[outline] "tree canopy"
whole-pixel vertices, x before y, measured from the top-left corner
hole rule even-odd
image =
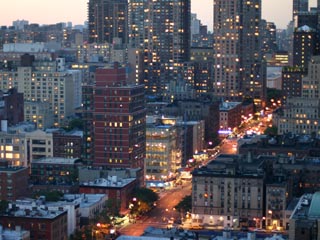
[[[175,207],[175,209],[179,212],[185,212],[183,213],[190,211],[191,211],[192,207],[192,199],[191,195],[187,195],[189,196],[185,196]]]
[[[133,192],[132,194],[132,198],[135,198],[140,201],[147,203],[149,205],[153,204],[153,203],[159,199],[159,198],[158,194],[151,190],[147,188],[136,188]]]

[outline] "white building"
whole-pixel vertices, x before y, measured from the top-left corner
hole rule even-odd
[[[81,219],[85,222],[89,220],[94,218],[97,213],[101,212],[106,205],[106,201],[108,200],[108,196],[105,194],[65,194],[63,198],[67,201],[71,201],[79,203],[80,205],[79,212],[80,210]]]

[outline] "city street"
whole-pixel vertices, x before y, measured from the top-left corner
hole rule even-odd
[[[191,195],[191,187],[192,189],[191,181],[183,181],[183,185],[174,188],[169,190],[164,189],[159,193],[160,197],[156,207],[147,214],[140,219],[137,219],[135,223],[129,223],[119,229],[119,232],[124,235],[141,236],[147,227],[151,226],[159,228],[165,228],[180,225],[173,223],[185,217],[185,215],[183,216],[178,212],[173,209],[186,195]],[[219,154],[237,154],[237,149],[238,145],[237,142],[239,138],[237,137],[230,137],[223,140],[219,147],[216,148]],[[253,123],[249,123],[248,126],[241,131],[241,135],[245,133],[245,131],[250,130],[257,127],[261,129],[261,125],[257,122]],[[209,161],[214,160],[216,156],[215,154],[213,158],[209,158]],[[261,122],[267,125],[265,118]]]
[[[182,185],[170,190],[164,190],[159,194],[160,198],[157,203],[157,206],[147,214],[140,219],[137,219],[135,223],[131,223],[119,229],[119,232],[124,235],[138,236],[142,235],[146,227],[152,226],[160,228],[166,228],[169,226],[175,225],[175,223],[171,224],[182,217],[179,212],[175,211],[174,207],[186,196],[191,194],[191,181],[184,181]]]

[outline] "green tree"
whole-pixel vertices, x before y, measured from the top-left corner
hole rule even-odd
[[[56,202],[60,200],[63,195],[63,193],[59,191],[55,191],[43,190],[42,191],[36,192],[33,197],[35,198],[39,198],[41,196],[45,196],[45,200],[51,202]]]
[[[276,126],[271,126],[273,127],[267,127],[264,132],[265,135],[276,136],[277,134],[277,132],[278,130]]]
[[[9,202],[5,200],[1,200],[0,203],[0,213],[4,213],[8,208]]]
[[[71,120],[70,120],[67,126],[66,126],[63,128],[67,131],[70,131],[74,129],[84,130],[83,129],[83,120],[79,118],[75,118]]]
[[[283,96],[283,94],[282,90],[275,89],[271,88],[268,88],[267,91],[267,104],[270,104],[271,103],[271,99],[273,99],[275,101],[282,100]]]
[[[106,214],[108,214],[110,216],[120,216],[120,201],[118,200],[112,199],[108,199],[106,203]]]
[[[159,199],[159,195],[153,191],[147,188],[137,188],[133,191],[132,196],[132,198],[136,198],[138,200],[136,201],[141,201],[147,203],[148,205],[152,205]]]
[[[184,197],[175,207],[175,208],[178,212],[183,213],[190,211],[191,211],[192,207],[192,199],[191,195],[188,195]]]

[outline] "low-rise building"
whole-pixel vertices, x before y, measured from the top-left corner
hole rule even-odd
[[[106,201],[108,200],[108,196],[105,194],[65,194],[63,197],[64,201],[71,202],[76,202],[80,204],[79,210],[80,214],[80,226],[86,225],[90,223],[88,222],[91,220],[106,207]]]
[[[126,213],[128,209],[129,203],[131,199],[131,195],[134,189],[138,186],[136,178],[125,178],[119,179],[115,176],[109,176],[107,179],[103,178],[97,179],[93,181],[84,182],[80,183],[79,189],[79,193],[83,194],[106,194],[108,197],[108,201],[112,201],[114,208],[119,210],[120,213]]]
[[[10,203],[8,208],[6,212],[0,215],[0,224],[5,228],[11,229],[15,229],[17,226],[24,230],[30,231],[30,239],[37,240],[43,239],[50,240],[63,240],[67,239],[68,235],[67,221],[67,211],[61,209],[55,211],[53,210],[49,210],[43,206],[31,205],[23,205],[28,207],[24,207],[21,203],[18,208],[15,204]]]
[[[319,207],[320,199],[320,192],[316,192],[313,194],[306,194],[301,197],[292,214],[289,221],[289,240],[312,239],[319,240],[320,238],[319,223],[320,225],[320,210],[319,212],[320,206]]]
[[[215,160],[210,162],[207,166],[195,169],[192,174],[192,225],[206,225],[214,227],[239,227],[243,224],[247,224],[250,222],[254,222],[258,225],[257,219],[263,219],[264,199],[264,181],[265,177],[262,169],[263,159],[258,157],[254,159],[249,156],[246,158],[241,158],[237,155],[219,155]]]
[[[31,164],[31,173],[30,178],[33,185],[34,191],[41,190],[57,190],[62,191],[67,193],[74,192],[78,182],[78,167],[82,165],[81,160],[77,158],[62,158],[48,157],[34,160]]]
[[[4,200],[9,201],[15,200],[20,197],[25,196],[28,194],[28,186],[29,172],[28,168],[24,167],[17,167],[8,165],[8,162],[4,160],[3,159],[0,163],[0,200]]]
[[[219,112],[220,118],[219,123],[220,127],[220,131],[227,132],[232,132],[234,128],[238,127],[241,123],[242,117],[241,119],[242,111],[242,106],[241,102],[223,102],[220,106],[220,114]]]
[[[4,229],[0,224],[0,239],[3,240],[30,240],[30,232],[25,230],[22,230],[21,227],[17,227],[13,230],[9,229]]]

